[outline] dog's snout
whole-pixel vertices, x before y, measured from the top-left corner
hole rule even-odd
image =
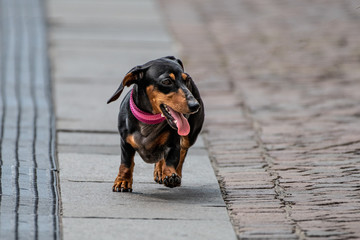
[[[200,106],[199,102],[197,100],[193,99],[193,100],[188,101],[188,107],[191,113],[197,112],[199,110]]]

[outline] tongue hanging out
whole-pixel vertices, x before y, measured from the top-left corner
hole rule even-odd
[[[185,118],[183,114],[175,111],[169,107],[168,107],[170,115],[174,118],[174,121],[178,129],[178,134],[181,136],[185,136],[189,134],[190,130],[190,126],[187,119]]]

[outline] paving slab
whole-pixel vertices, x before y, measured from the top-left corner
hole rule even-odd
[[[98,229],[97,236],[120,236],[126,239],[134,239],[142,237],[145,239],[160,238],[171,236],[184,238],[195,237],[199,239],[231,239],[235,238],[217,182],[205,150],[202,146],[195,146],[194,152],[190,151],[187,160],[184,165],[184,176],[181,188],[170,189],[158,184],[153,181],[153,165],[144,163],[138,156],[135,160],[134,181],[134,191],[130,193],[115,193],[111,191],[113,179],[116,174],[120,156],[114,156],[75,154],[60,154],[61,164],[61,172],[64,236],[75,236],[85,230],[87,225],[97,224],[101,223],[102,227]],[[71,226],[67,227],[66,222],[74,223],[74,221],[80,224],[77,228]],[[158,229],[165,225],[174,226],[174,228],[165,227],[163,231]],[[211,229],[218,228],[214,231],[205,231],[206,227]],[[113,230],[113,224],[119,224],[117,228]],[[153,227],[157,228],[156,232],[150,231]]]
[[[111,84],[95,83],[88,83],[85,82],[81,83],[56,83],[56,101],[63,103],[57,105],[57,129],[71,131],[69,130],[78,131],[99,131],[115,132],[118,130],[113,126],[117,126],[116,113],[118,110],[118,104],[106,105],[107,100],[116,87],[109,85]],[[104,116],[110,116],[110,115],[115,117],[104,118]],[[117,86],[117,81],[114,81],[113,85]]]
[[[71,49],[73,48],[66,47],[52,51],[52,56],[57,59],[57,62],[55,76],[66,81],[72,80],[72,81],[88,79],[92,79],[99,83],[113,81],[114,78],[118,79],[119,83],[122,79],[122,75],[127,72],[135,65],[139,64],[139,62],[145,62],[159,56],[165,56],[174,52],[168,51],[163,48],[145,48],[136,46],[128,46],[107,48],[103,46],[100,47],[95,45],[88,45],[81,48]]]
[[[134,240],[132,239],[147,240],[156,239],[165,240],[170,238],[179,239],[205,239],[212,239],[216,240],[225,239],[234,239],[233,235],[230,231],[226,232],[219,231],[218,228],[222,229],[227,227],[228,223],[223,221],[216,221],[206,220],[199,222],[198,220],[194,225],[194,221],[184,220],[178,220],[174,221],[161,219],[152,219],[148,220],[144,219],[137,220],[137,219],[128,220],[118,219],[106,219],[100,220],[95,218],[85,219],[64,218],[63,221],[65,226],[64,229],[64,239],[77,239],[81,238],[92,239],[98,239],[97,234],[101,233],[101,236],[105,239],[119,239]]]
[[[135,162],[133,194],[122,194],[110,192],[113,181],[116,176],[119,163],[119,157],[114,155],[105,157],[101,155],[66,154],[58,156],[62,159],[61,164],[61,178],[63,182],[62,194],[63,205],[70,207],[64,209],[64,217],[69,216],[76,216],[83,214],[88,217],[93,215],[105,217],[116,217],[118,212],[123,212],[125,216],[129,217],[146,218],[172,218],[171,213],[172,209],[177,209],[177,217],[182,215],[185,219],[192,210],[193,213],[192,218],[203,219],[221,219],[221,214],[212,215],[212,217],[205,212],[214,212],[225,213],[225,205],[220,197],[219,189],[216,183],[217,182],[206,155],[205,150],[196,154],[190,152],[189,157],[184,165],[184,173],[182,187],[177,189],[168,189],[162,185],[156,184],[153,180],[153,165],[144,163],[139,157],[136,157]],[[85,205],[79,206],[73,203],[86,201],[86,199],[93,199],[94,204],[92,208],[85,211],[89,207]],[[101,203],[105,203],[110,206],[105,210]],[[114,208],[117,204],[123,205],[116,211]],[[72,201],[73,205],[66,205],[68,201]],[[195,213],[197,208],[201,213]],[[74,191],[79,193],[75,197]],[[133,204],[136,204],[136,208],[132,208]],[[68,169],[74,169],[70,172]],[[227,219],[226,213],[224,218]],[[175,205],[173,201],[177,201]],[[73,172],[77,173],[75,176]]]

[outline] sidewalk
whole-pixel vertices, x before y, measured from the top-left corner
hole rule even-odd
[[[133,193],[122,193],[112,192],[112,185],[117,173],[120,161],[119,136],[117,132],[117,120],[118,110],[121,99],[114,104],[106,105],[107,100],[117,88],[125,73],[134,66],[159,57],[177,54],[173,41],[165,29],[164,20],[155,1],[146,0],[136,1],[73,1],[53,0],[48,3],[51,28],[50,34],[51,42],[51,55],[55,85],[59,164],[62,207],[62,227],[64,239],[226,239],[236,239],[220,190],[201,137],[195,146],[191,149],[185,162],[183,179],[181,188],[170,189],[153,182],[153,165],[144,163],[139,157],[135,158]]]
[[[135,1],[119,0],[47,0],[48,30],[45,25],[43,0],[0,0],[0,7],[0,140],[0,239],[237,239],[360,239],[359,187],[360,183],[360,114],[359,7],[355,1],[319,0],[312,1],[214,0],[139,0]],[[110,190],[120,162],[119,139],[116,120],[120,101],[106,106],[107,100],[117,87],[125,73],[135,65],[166,55],[178,55],[200,89],[206,108],[206,123],[202,136],[190,151],[185,163],[183,183],[180,188],[170,189],[153,182],[153,166],[136,157],[134,193],[115,193]],[[51,78],[47,53],[46,33],[50,34]],[[55,156],[55,112],[59,167]]]
[[[173,36],[181,47],[180,53],[193,77],[197,81],[207,107],[206,144],[221,183],[231,218],[240,239],[360,239],[360,214],[359,209],[360,163],[359,159],[360,139],[359,115],[360,111],[360,79],[359,44],[360,14],[358,2],[350,1],[286,1],[238,0],[219,1],[213,0],[160,0]]]

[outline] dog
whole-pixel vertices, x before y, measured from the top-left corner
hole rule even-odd
[[[107,103],[117,100],[126,86],[134,85],[131,91],[127,93],[121,104],[118,119],[118,128],[120,136],[121,162],[118,174],[114,182],[113,192],[132,192],[134,161],[135,152],[137,152],[145,162],[154,164],[154,181],[171,188],[181,186],[182,167],[189,148],[194,144],[202,128],[204,120],[204,106],[197,87],[189,74],[185,73],[182,61],[172,56],[169,56],[153,60],[133,68],[127,73],[118,88]]]

